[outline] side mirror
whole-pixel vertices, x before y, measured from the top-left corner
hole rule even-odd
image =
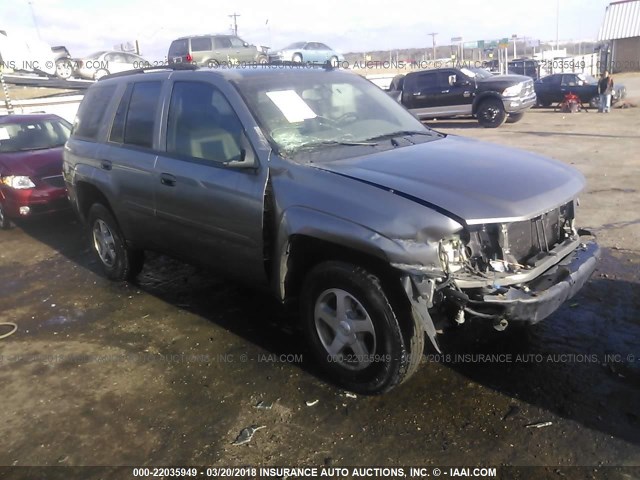
[[[247,42],[243,42],[243,45],[245,48],[250,46],[251,45]]]
[[[240,142],[240,154],[238,158],[225,163],[225,166],[229,168],[240,169],[256,169],[258,166],[256,155],[245,133],[242,131]]]

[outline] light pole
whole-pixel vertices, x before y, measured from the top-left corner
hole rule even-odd
[[[432,44],[433,60],[435,60],[436,56],[436,49],[435,36],[439,33],[429,33],[428,35],[432,36]]]
[[[559,48],[559,10],[560,0],[557,0],[557,4],[556,27],[556,50],[560,49]]]

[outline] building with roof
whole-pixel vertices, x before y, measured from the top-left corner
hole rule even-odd
[[[609,43],[610,56],[608,60],[609,68],[612,72],[635,71],[640,71],[640,0],[624,0],[610,3],[606,9],[604,19],[597,40]]]

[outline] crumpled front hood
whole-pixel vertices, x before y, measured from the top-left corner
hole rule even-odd
[[[439,140],[350,159],[331,162],[315,165],[320,168],[386,189],[420,202],[428,203],[458,221],[473,224],[518,221],[533,217],[550,210],[573,199],[585,187],[585,178],[576,170],[560,162],[524,151],[455,136],[449,136]]]

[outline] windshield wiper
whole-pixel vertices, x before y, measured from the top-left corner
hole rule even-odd
[[[427,131],[423,131],[405,130],[403,131],[398,131],[380,135],[366,139],[366,141],[380,140],[390,138],[405,136],[421,135],[428,136],[433,136],[433,134],[438,132]]]
[[[345,146],[377,146],[377,143],[369,141],[355,141],[343,140],[339,141],[333,140],[323,140],[325,141],[311,142],[307,143],[300,146],[295,150],[298,151],[309,148],[314,148],[324,146],[342,145]]]

